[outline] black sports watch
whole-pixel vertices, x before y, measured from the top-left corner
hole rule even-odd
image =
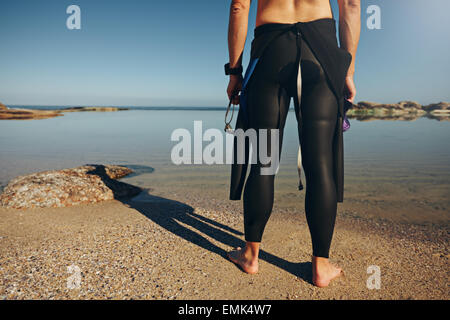
[[[224,66],[225,70],[225,75],[237,75],[242,74],[243,70],[242,65],[241,65],[238,67],[234,68],[230,68],[230,63],[226,63]]]

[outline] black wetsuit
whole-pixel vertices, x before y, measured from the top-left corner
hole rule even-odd
[[[345,73],[350,62],[348,53],[337,47],[335,23],[335,19],[322,19],[311,22],[292,24],[284,24],[272,23],[259,26],[255,29],[255,41],[263,42],[263,48],[250,78],[246,79],[244,101],[241,105],[237,128],[279,129],[279,151],[281,155],[282,137],[291,98],[294,98],[295,112],[298,123],[298,131],[302,155],[302,163],[306,180],[305,208],[308,225],[311,233],[314,256],[328,257],[334,228],[338,201],[342,202],[342,193],[338,199],[336,182],[343,173],[338,171],[337,159],[342,161],[342,139],[342,130],[336,126],[342,126],[342,118],[339,113]],[[257,163],[250,165],[250,171],[244,187],[242,177],[242,168],[233,167],[232,178],[231,199],[239,198],[243,186],[244,219],[245,241],[260,242],[266,225],[273,208],[275,175],[262,175],[260,169],[266,165],[261,164],[258,159]],[[322,52],[322,61],[328,59],[330,63],[340,64],[340,72],[325,70],[314,51],[331,50],[331,57]],[[302,30],[316,30],[316,36],[323,37],[322,43],[316,44],[309,31],[304,35]],[[275,33],[276,29],[285,31]],[[333,62],[333,56],[338,58]]]

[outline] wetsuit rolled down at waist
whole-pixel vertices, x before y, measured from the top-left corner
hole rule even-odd
[[[337,203],[343,201],[343,90],[346,73],[351,61],[351,54],[337,46],[335,19],[327,18],[313,21],[290,24],[274,23],[263,24],[255,28],[255,37],[252,42],[250,62],[244,78],[236,129],[256,129],[279,129],[278,153],[280,157],[283,138],[283,133],[291,98],[294,99],[295,112],[298,124],[298,132],[306,181],[305,210],[312,238],[314,257],[328,257],[336,217]],[[258,156],[256,163],[249,163],[249,141],[245,138],[245,163],[238,163],[238,142],[235,136],[230,191],[230,200],[240,200],[243,188],[245,240],[260,243],[265,226],[273,209],[275,174],[261,174],[261,169],[272,164],[262,164]],[[265,140],[268,145],[269,154],[272,148],[269,133]],[[257,134],[257,147],[261,136]],[[250,171],[246,180],[248,166]]]

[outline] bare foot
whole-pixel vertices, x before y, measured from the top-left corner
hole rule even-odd
[[[252,259],[248,257],[246,257],[244,250],[239,247],[237,247],[237,249],[230,251],[227,255],[230,260],[242,268],[242,270],[249,274],[254,274],[258,272],[259,265],[257,259]]]
[[[335,279],[344,274],[343,270],[335,265],[331,264],[327,258],[319,257],[313,257],[312,263],[313,267],[312,269],[313,273],[313,284],[319,287],[327,287],[332,280]]]

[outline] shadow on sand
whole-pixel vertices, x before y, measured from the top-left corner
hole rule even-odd
[[[113,192],[114,198],[122,202],[127,206],[136,210],[168,231],[225,259],[230,263],[232,263],[227,256],[227,251],[217,246],[200,234],[202,233],[218,241],[227,246],[234,248],[244,246],[245,242],[236,236],[243,236],[243,233],[234,229],[196,213],[192,207],[184,203],[178,201],[151,195],[149,191],[136,186],[113,179],[108,176],[104,165],[90,164],[95,167],[88,174],[98,175],[103,181]],[[307,282],[312,284],[312,267],[311,262],[295,263],[286,260],[276,256],[261,249],[258,258],[282,269]],[[188,225],[199,232],[194,231],[183,226],[182,224]]]
[[[227,251],[217,246],[200,234],[204,234],[227,246],[234,248],[239,246],[243,247],[246,243],[236,236],[243,236],[241,232],[215,221],[197,214],[191,206],[177,201],[152,195],[145,190],[134,198],[120,199],[125,205],[138,211],[142,214],[168,231],[221,257],[232,263],[227,256]],[[312,284],[311,262],[296,263],[290,262],[265,251],[261,249],[260,254],[260,259],[265,261],[286,271],[303,280]],[[186,228],[182,224],[190,226],[193,230]]]

